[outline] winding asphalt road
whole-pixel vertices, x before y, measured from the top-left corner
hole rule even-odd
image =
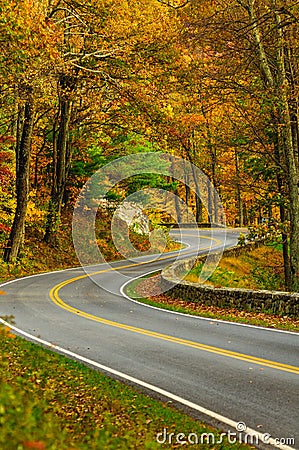
[[[94,274],[90,278],[81,267],[73,269],[28,277],[3,284],[1,288],[6,294],[0,296],[0,317],[13,316],[17,333],[91,365],[114,377],[139,386],[156,397],[179,404],[194,415],[226,431],[239,435],[247,427],[242,436],[262,448],[299,448],[299,415],[298,411],[299,389],[299,334],[272,330],[255,327],[193,317],[152,308],[132,301],[123,294],[123,285],[129,280],[169,264],[176,258],[177,254],[169,254],[150,262],[153,257],[143,256],[134,261],[124,261],[87,268]],[[183,231],[183,241],[189,244],[179,257],[185,257],[197,252],[206,252],[208,247],[220,248],[224,240],[225,230],[202,230],[200,240],[191,229]],[[227,231],[225,246],[232,246],[237,240],[237,233]],[[233,442],[236,435],[230,434]]]

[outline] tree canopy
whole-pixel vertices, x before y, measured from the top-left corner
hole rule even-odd
[[[290,0],[220,0],[208,2],[197,0],[143,0],[139,1],[89,0],[82,2],[74,0],[19,0],[12,2],[1,0],[0,32],[1,39],[0,66],[0,181],[0,237],[5,261],[12,261],[19,257],[28,228],[34,225],[47,245],[58,245],[62,218],[70,212],[84,183],[98,168],[119,157],[136,152],[159,151],[182,157],[196,165],[209,177],[220,196],[230,226],[247,226],[265,228],[265,234],[271,230],[280,236],[284,251],[286,287],[299,291],[299,209],[298,44],[299,4]],[[196,180],[185,184],[151,174],[148,178],[129,180],[118,188],[113,197],[121,199],[140,186],[159,187],[176,193],[194,212],[197,221],[218,223],[219,214],[213,192],[209,192],[209,204],[207,212],[195,195],[198,189]]]

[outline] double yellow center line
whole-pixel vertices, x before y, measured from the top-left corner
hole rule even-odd
[[[61,289],[66,286],[74,282],[81,280],[90,276],[97,275],[117,270],[129,268],[143,264],[147,264],[152,261],[146,261],[148,262],[136,263],[113,268],[104,269],[90,274],[81,275],[62,282],[53,287],[50,292],[50,298],[56,305],[69,312],[93,321],[109,326],[157,339],[170,342],[192,348],[226,357],[232,358],[261,366],[296,374],[299,374],[299,367],[285,364],[257,357],[228,350],[172,336],[121,323],[113,321],[93,315],[73,307],[65,303],[59,295]],[[167,259],[173,256],[169,256],[158,259],[161,260]]]

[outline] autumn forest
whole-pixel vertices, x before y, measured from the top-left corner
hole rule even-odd
[[[27,237],[33,234],[49,248],[59,248],[59,234],[71,221],[72,208],[83,185],[97,169],[121,156],[143,152],[162,152],[181,157],[199,167],[209,178],[217,190],[225,211],[227,226],[249,227],[258,235],[272,234],[282,245],[286,283],[289,289],[299,292],[299,122],[299,47],[297,34],[299,26],[299,2],[288,0],[164,0],[84,0],[1,0],[0,103],[0,239],[3,264],[13,264],[29,244]],[[192,191],[174,180],[164,180],[166,188],[180,196],[193,210],[198,222],[217,222],[217,212],[212,199],[208,215]],[[113,195],[120,198],[129,190],[128,184]],[[148,179],[148,186],[161,185],[161,179]]]

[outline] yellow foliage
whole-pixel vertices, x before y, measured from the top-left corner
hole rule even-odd
[[[185,277],[184,276],[184,280],[195,283],[198,283],[199,281],[199,277],[197,275],[190,273]]]
[[[16,205],[16,200],[11,195],[4,191],[3,190],[1,186],[0,187],[0,221],[5,223],[9,223],[13,218],[13,213],[15,209]],[[5,209],[1,206],[5,206]]]
[[[31,200],[29,200],[27,208],[26,220],[28,224],[32,224],[38,222],[43,221],[45,216],[45,212],[37,208],[33,201]]]
[[[241,259],[237,257],[224,257],[221,261],[220,266],[221,264],[221,268],[229,270],[233,270],[237,275],[249,275],[251,271],[251,264],[248,262],[244,261],[243,257],[242,259]]]

